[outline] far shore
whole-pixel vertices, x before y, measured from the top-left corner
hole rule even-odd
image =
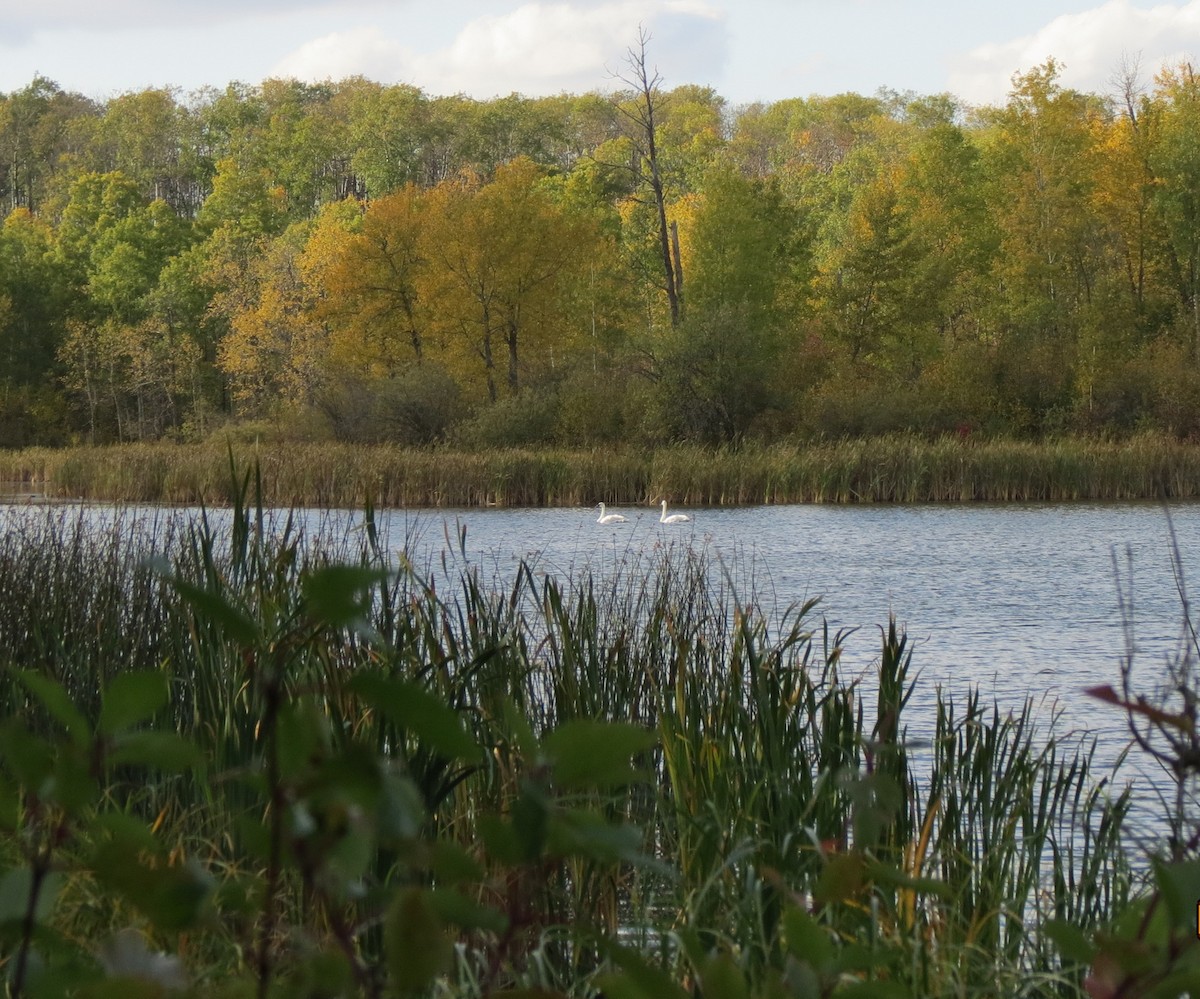
[[[599,503],[656,505],[665,498],[672,507],[813,503],[974,503],[1200,499],[1200,445],[1159,434],[1119,440],[1068,438],[1040,442],[904,436],[711,448],[681,444],[651,449],[623,446],[514,448],[484,451],[310,442],[169,444],[150,443],[0,451],[0,502],[106,501],[110,502],[225,505],[242,492],[273,506],[413,508],[591,506]]]

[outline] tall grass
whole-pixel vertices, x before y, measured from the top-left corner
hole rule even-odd
[[[1068,439],[1038,443],[902,437],[718,449],[679,445],[647,452],[627,449],[458,451],[336,444],[234,445],[240,461],[256,460],[261,468],[265,501],[273,505],[355,507],[368,495],[380,506],[510,506],[590,505],[596,502],[651,503],[661,496],[681,504],[721,504],[1119,500],[1145,498],[1191,499],[1200,496],[1200,446],[1166,437],[1146,436],[1123,441]],[[52,497],[118,501],[223,504],[232,500],[225,446],[146,444],[108,447],[0,452],[0,482],[27,484]]]
[[[1104,925],[1125,905],[1131,881],[1119,834],[1127,801],[1107,798],[1086,746],[1069,745],[1035,724],[1032,708],[1004,716],[973,694],[963,706],[941,697],[928,750],[908,746],[909,649],[894,625],[884,631],[877,674],[867,679],[842,675],[839,636],[826,631],[809,604],[769,621],[697,551],[673,547],[633,559],[611,574],[586,572],[564,580],[523,569],[502,586],[449,557],[423,574],[395,565],[371,596],[371,640],[336,632],[299,650],[285,695],[313,699],[338,731],[355,733],[402,761],[427,802],[439,833],[474,849],[467,837],[481,808],[508,808],[520,792],[520,728],[542,733],[579,719],[631,722],[656,732],[656,748],[642,761],[647,780],[601,800],[602,807],[636,825],[660,868],[614,870],[577,859],[543,871],[536,892],[551,924],[647,931],[646,940],[688,940],[733,957],[750,983],[784,960],[778,921],[798,898],[843,938],[874,942],[888,958],[888,975],[918,995],[1081,994],[1081,968],[1064,967],[1039,933],[1045,918],[1067,918],[1083,929]],[[371,527],[352,537],[304,537],[286,518],[272,527],[235,487],[231,528],[164,520],[149,531],[116,513],[99,529],[78,512],[53,507],[0,537],[0,715],[34,711],[11,667],[33,667],[54,675],[90,715],[103,682],[121,670],[163,670],[172,680],[171,724],[203,747],[208,773],[139,788],[132,804],[169,829],[180,850],[228,873],[255,864],[244,834],[245,802],[237,777],[261,749],[261,720],[236,643],[163,581],[163,571],[209,592],[221,591],[250,618],[289,620],[304,599],[303,578],[309,566],[337,561],[378,567],[386,549]],[[355,673],[381,666],[454,706],[489,752],[483,764],[463,769],[430,750],[393,720],[363,709],[346,688]],[[580,939],[560,948],[548,929],[527,986],[562,986],[591,967]],[[646,951],[681,978],[686,946]],[[218,941],[206,953],[214,975],[235,949]],[[471,994],[472,964],[464,959],[457,994]]]

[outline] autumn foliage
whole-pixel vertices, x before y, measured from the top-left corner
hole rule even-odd
[[[1128,73],[1112,97],[1064,90],[1052,60],[1017,77],[1004,106],[968,108],[948,95],[845,94],[731,108],[712,90],[691,86],[619,93],[472,101],[354,79],[314,86],[281,79],[188,95],[154,89],[95,102],[42,78],[0,99],[0,187],[8,213],[0,230],[0,445],[206,437],[234,421],[264,421],[306,438],[471,445],[720,442],[906,433],[1033,437],[1159,430],[1185,438],[1200,432],[1200,85],[1185,65],[1145,85]],[[647,158],[647,98],[654,104],[654,176]]]

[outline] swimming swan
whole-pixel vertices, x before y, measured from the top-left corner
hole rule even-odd
[[[667,501],[663,500],[661,505],[662,507],[662,513],[660,517],[660,523],[667,524],[675,524],[688,522],[691,518],[687,515],[683,514],[675,514],[667,515]]]
[[[617,513],[605,514],[605,505],[602,501],[599,505],[600,515],[597,520],[597,523],[606,525],[610,524],[625,523],[627,518]]]

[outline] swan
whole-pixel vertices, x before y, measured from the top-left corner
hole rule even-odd
[[[672,514],[668,516],[667,512],[667,501],[663,500],[661,504],[662,508],[662,513],[660,517],[660,523],[667,524],[675,524],[688,522],[691,518],[687,515],[683,514]]]
[[[617,513],[605,514],[605,505],[602,501],[599,505],[600,515],[597,520],[597,523],[606,525],[610,524],[625,523],[627,518]]]

